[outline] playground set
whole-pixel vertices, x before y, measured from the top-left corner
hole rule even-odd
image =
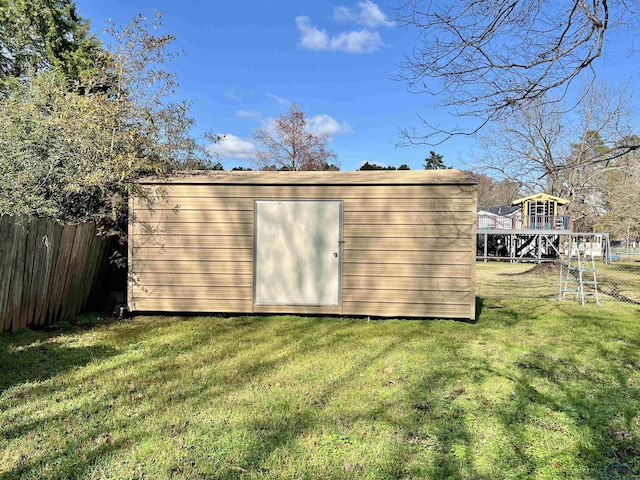
[[[477,232],[476,259],[486,261],[534,262],[555,261],[562,257],[576,257],[579,251],[593,258],[601,258],[608,261],[611,252],[609,233],[581,232],[574,232],[571,216],[561,213],[561,208],[570,202],[565,199],[544,193],[540,193],[515,200],[511,206],[479,209],[477,217]]]

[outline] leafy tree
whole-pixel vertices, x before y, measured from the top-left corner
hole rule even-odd
[[[78,15],[74,2],[70,0],[1,0],[0,5],[0,93],[5,93],[9,89],[43,71],[54,69],[59,71],[68,82],[78,81],[83,71],[95,68],[94,62],[100,51],[100,43],[89,31],[89,23]]]
[[[359,171],[381,170],[395,170],[395,167],[388,166],[386,167],[381,165],[369,163],[367,160],[363,165],[360,166]]]
[[[309,131],[307,117],[300,107],[294,103],[289,106],[288,112],[277,117],[272,124],[258,128],[252,135],[259,147],[256,154],[256,168],[263,170],[269,169],[290,170],[294,171],[303,170],[325,170],[330,161],[337,158],[336,154],[326,146],[330,137],[326,134],[316,134]]]
[[[177,87],[175,76],[165,67],[172,57],[167,48],[174,37],[150,34],[150,23],[143,16],[138,16],[123,29],[110,25],[113,43],[99,58],[103,68],[81,73],[82,84],[91,86],[80,92],[59,69],[45,70],[20,83],[5,96],[0,98],[0,172],[0,213],[16,213],[40,215],[62,220],[95,220],[118,231],[126,220],[128,188],[131,180],[147,174],[163,174],[186,168],[217,168],[205,151],[189,134],[193,121],[189,116],[189,104],[169,101],[169,97]],[[153,25],[159,28],[159,16]]]
[[[450,169],[450,167],[446,166],[443,161],[443,156],[437,153],[432,150],[429,157],[425,158],[424,169],[427,170],[441,170]]]
[[[552,2],[544,0],[497,0],[490,2],[463,0],[452,2],[425,2],[418,0],[406,0],[398,11],[398,24],[418,30],[419,40],[414,49],[406,54],[398,79],[407,82],[411,91],[433,95],[439,106],[447,109],[451,114],[476,119],[470,128],[446,129],[423,119],[429,130],[425,136],[416,136],[407,130],[408,141],[421,141],[434,144],[453,135],[475,133],[489,122],[509,117],[515,109],[522,108],[555,92],[561,97],[573,80],[583,75],[593,75],[604,46],[614,35],[615,30],[627,25],[637,26],[640,11],[634,2],[602,0],[559,0]]]
[[[357,170],[361,171],[374,170],[389,170],[393,171],[398,170],[410,170],[410,167],[408,165],[404,164],[397,168],[394,166],[384,166],[376,164],[372,164],[367,161]]]
[[[326,171],[339,171],[340,169],[337,165],[329,163],[325,163],[322,167],[321,170]]]

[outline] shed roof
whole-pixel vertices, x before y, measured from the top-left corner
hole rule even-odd
[[[272,185],[387,185],[462,184],[472,185],[477,183],[474,179],[459,170],[421,170],[409,171],[400,171],[265,171],[240,171],[224,172],[218,171],[185,173],[180,175],[147,177],[139,179],[137,183],[150,184],[249,184]]]
[[[526,201],[536,200],[537,201],[555,201],[559,203],[557,204],[564,205],[570,203],[569,200],[564,199],[559,197],[544,193],[540,193],[514,200],[511,205],[518,205],[523,203]]]

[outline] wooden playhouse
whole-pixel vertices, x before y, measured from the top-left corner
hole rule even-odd
[[[304,172],[212,172],[197,175],[144,179],[137,184],[137,193],[130,198],[128,308],[133,312],[274,313],[390,317],[475,318],[476,182],[458,170],[440,171]]]

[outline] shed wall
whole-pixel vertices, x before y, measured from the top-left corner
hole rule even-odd
[[[260,313],[296,313],[423,317],[469,318],[475,317],[475,242],[476,207],[475,185],[233,185],[200,183],[188,184],[150,185],[148,198],[135,197],[131,203],[129,308],[133,311]],[[342,305],[337,307],[279,306],[253,305],[253,278],[254,200],[343,200]]]

